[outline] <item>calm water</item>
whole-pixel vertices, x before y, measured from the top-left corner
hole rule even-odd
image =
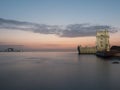
[[[113,59],[114,60],[120,60],[119,58],[102,59],[97,57],[94,55],[82,55],[78,56],[76,53],[72,52],[19,52],[17,53],[0,53],[0,90],[120,90],[120,64],[112,64]]]

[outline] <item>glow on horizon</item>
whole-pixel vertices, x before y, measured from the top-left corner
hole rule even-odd
[[[1,36],[0,41],[3,42],[7,42],[11,44],[25,45],[25,46],[33,48],[48,48],[46,47],[53,48],[71,48],[75,47],[75,46],[80,44],[84,46],[84,45],[88,43],[88,44],[92,45],[90,38],[88,41],[86,37],[82,38],[78,37],[79,38],[68,38],[62,37],[62,38],[55,35],[50,34],[48,35],[41,34],[37,33],[22,31],[14,31],[4,30],[1,32]],[[90,37],[91,39],[95,37]]]
[[[76,45],[89,46],[95,46],[96,42],[96,36],[88,37],[80,37],[72,38],[60,37],[53,34],[47,34],[49,35],[36,33],[26,31],[14,30],[16,31],[11,30],[13,31],[7,30],[2,30],[1,35],[0,41],[8,44],[9,46],[9,44],[14,45],[23,45],[28,48],[35,49],[74,49],[78,46]],[[120,41],[119,38],[120,32],[115,34],[110,34],[110,44],[113,45],[120,45]]]

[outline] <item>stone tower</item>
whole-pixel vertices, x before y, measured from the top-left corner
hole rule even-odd
[[[110,50],[109,37],[109,32],[106,30],[102,31],[98,31],[96,35],[96,47],[97,51],[109,51]]]

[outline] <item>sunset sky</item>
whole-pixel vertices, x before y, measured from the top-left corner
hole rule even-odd
[[[119,45],[120,47],[120,0],[0,0],[0,49],[4,46],[16,45],[22,45],[23,49],[36,50],[75,50],[77,46],[77,45],[88,46],[95,46],[96,39],[95,34],[96,36],[96,31],[99,31],[104,29],[108,29],[110,32],[110,45]]]

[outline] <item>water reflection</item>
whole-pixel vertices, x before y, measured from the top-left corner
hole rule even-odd
[[[120,89],[119,82],[120,84],[120,78],[119,80],[120,73],[120,69],[119,71],[120,65],[118,64],[112,64],[112,61],[116,59],[116,58],[105,59],[99,58],[94,55],[80,55],[80,56],[73,52],[25,52],[21,53],[0,53],[0,90],[55,90],[87,90],[91,89],[96,90],[103,90],[112,89],[110,90]]]

